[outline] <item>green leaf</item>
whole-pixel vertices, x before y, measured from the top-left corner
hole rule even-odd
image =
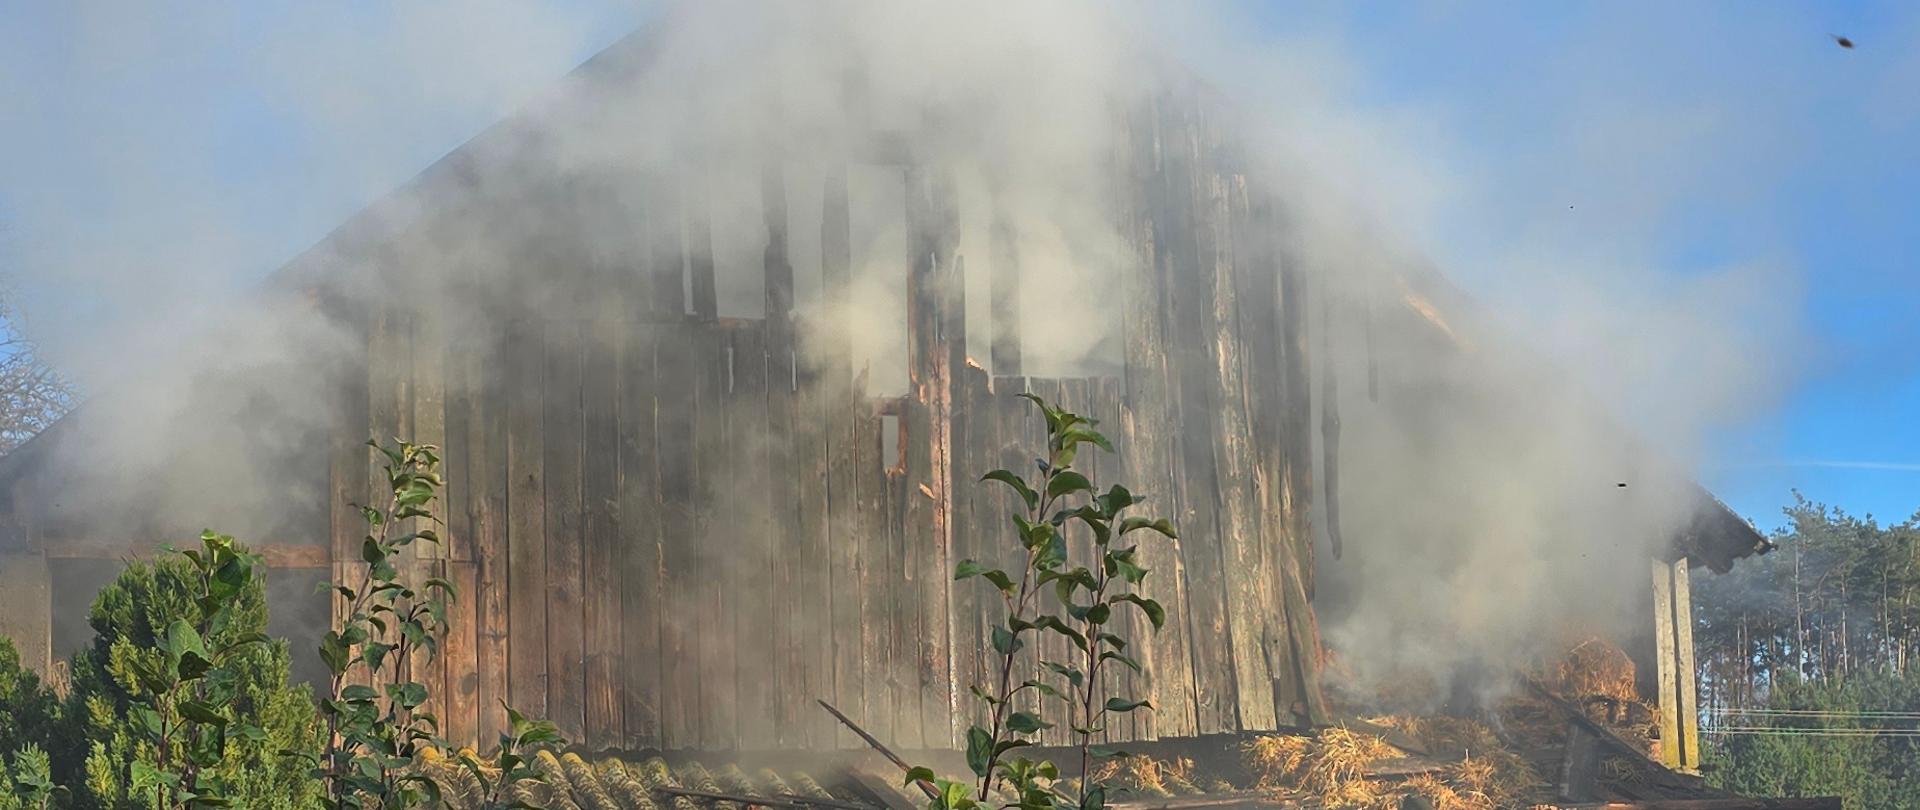
[[[976,776],[987,776],[994,741],[988,731],[976,725],[968,728],[967,735],[966,757],[970,768]]]
[[[971,559],[965,559],[956,566],[953,579],[959,581],[984,574],[988,569],[979,563]]]
[[[1021,498],[1029,510],[1037,508],[1039,497],[1031,487],[1017,475],[1009,470],[1003,469],[996,469],[984,475],[981,481],[998,481],[1013,489]]]
[[[1061,443],[1063,447],[1068,447],[1082,443],[1092,443],[1110,453],[1114,451],[1113,445],[1103,434],[1093,429],[1091,422],[1083,422],[1066,428],[1061,434]]]
[[[363,539],[362,556],[364,562],[371,563],[379,563],[386,557],[386,551],[378,540],[370,536]]]
[[[1046,541],[1035,556],[1034,563],[1035,567],[1045,570],[1056,568],[1066,562],[1068,558],[1068,554],[1065,536],[1058,532],[1051,532]]]
[[[1109,650],[1104,652],[1099,656],[1099,660],[1115,660],[1137,672],[1142,672],[1141,666],[1135,660],[1121,653]]]
[[[1006,572],[995,569],[986,572],[982,575],[997,587],[1001,592],[1010,596],[1016,591],[1016,584]]]
[[[971,796],[971,788],[967,783],[945,780],[938,780],[938,790],[942,804],[946,810],[972,810],[976,805]]]
[[[1132,756],[1130,752],[1111,746],[1092,745],[1088,749],[1089,754],[1096,759],[1111,759],[1126,758]]]
[[[187,700],[180,703],[178,707],[181,716],[193,722],[222,726],[226,725],[228,719],[208,704],[198,701]]]
[[[136,656],[131,659],[133,671],[139,685],[147,694],[154,695],[165,694],[172,686],[176,677],[173,670],[157,664],[153,659],[143,656]]]
[[[1065,697],[1058,689],[1051,685],[1037,679],[1032,679],[1024,682],[1022,686],[1026,688],[1031,688],[1046,695],[1057,698],[1061,698]]]
[[[1084,674],[1076,668],[1053,662],[1045,662],[1045,667],[1067,678],[1073,687],[1077,689],[1081,686],[1084,680]]]
[[[1142,708],[1152,708],[1150,702],[1145,700],[1137,701],[1132,701],[1119,697],[1111,697],[1105,702],[1104,709],[1111,712],[1124,713],[1133,711]]]
[[[1052,723],[1047,723],[1031,712],[1015,712],[1006,721],[1007,727],[1017,733],[1029,734],[1052,727]]]
[[[1070,470],[1064,470],[1055,475],[1047,484],[1047,495],[1054,498],[1077,492],[1093,491],[1093,485],[1086,476],[1078,472]]]
[[[1047,423],[1049,434],[1057,433],[1061,430],[1063,412],[1050,405],[1042,398],[1035,394],[1023,392],[1017,395],[1034,403],[1040,408]]]
[[[1053,631],[1067,638],[1075,644],[1080,650],[1085,651],[1088,647],[1088,639],[1077,630],[1067,624],[1058,617],[1049,615],[1041,617],[1037,623],[1042,627]]]
[[[931,782],[937,777],[931,769],[923,766],[909,768],[902,783],[903,787],[920,782]]]
[[[1150,529],[1170,538],[1177,538],[1178,536],[1170,521],[1164,518],[1154,519],[1139,517],[1128,517],[1122,521],[1120,533],[1122,535],[1141,529]]]
[[[1085,792],[1079,804],[1079,810],[1105,810],[1106,806],[1104,787],[1096,786]]]
[[[395,645],[374,641],[368,643],[363,649],[361,657],[370,669],[377,673],[382,667],[387,654],[396,649]]]
[[[427,690],[425,686],[416,682],[405,682],[386,686],[386,694],[392,701],[401,706],[410,709],[421,705],[427,700]]]
[[[995,626],[992,631],[992,644],[995,651],[1005,655],[1011,654],[1022,648],[1024,644],[1014,633],[1005,627]]]
[[[1165,621],[1165,610],[1157,601],[1143,597],[1137,594],[1128,593],[1114,597],[1113,602],[1125,601],[1135,603],[1148,618],[1155,630],[1161,629]]]
[[[177,658],[189,652],[197,653],[205,657],[206,649],[199,633],[195,627],[184,619],[175,619],[167,627],[165,642],[165,649],[170,657]]]

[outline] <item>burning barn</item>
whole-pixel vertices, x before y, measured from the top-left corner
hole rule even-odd
[[[1051,152],[984,136],[1044,137],[1021,115],[981,124],[978,97],[927,95],[884,71],[843,63],[782,76],[770,98],[746,94],[738,65],[692,57],[679,43],[712,34],[697,20],[657,25],[590,60],[553,96],[478,136],[282,269],[221,344],[275,349],[222,355],[148,418],[140,381],[106,392],[0,463],[5,499],[0,625],[44,672],[85,636],[75,620],[109,567],[209,522],[249,540],[273,568],[275,621],[304,648],[338,607],[313,589],[360,560],[363,504],[379,485],[363,442],[395,435],[445,448],[444,543],[415,562],[459,587],[452,635],[424,678],[451,739],[490,740],[510,703],[592,750],[727,751],[857,749],[863,744],[814,704],[824,698],[897,748],[948,751],[963,740],[996,606],[947,574],[960,559],[1004,556],[1005,495],[974,483],[986,469],[1026,467],[1043,433],[1021,392],[1100,418],[1116,447],[1092,472],[1147,494],[1180,528],[1179,540],[1148,546],[1146,592],[1168,610],[1126,686],[1155,706],[1112,727],[1113,740],[1179,741],[1325,727],[1351,719],[1343,685],[1416,663],[1444,673],[1431,711],[1497,681],[1532,621],[1559,617],[1543,600],[1458,612],[1506,591],[1566,589],[1555,605],[1604,591],[1627,608],[1604,631],[1633,657],[1640,696],[1659,709],[1659,755],[1674,769],[1697,765],[1687,573],[1767,550],[1754,530],[1685,478],[1665,473],[1558,382],[1492,386],[1517,372],[1470,304],[1417,262],[1341,261],[1311,235],[1287,181],[1237,134],[1235,115],[1197,84],[1159,79],[1052,114],[1099,123],[1100,139]],[[758,79],[787,53],[772,39],[753,65]],[[1409,616],[1467,629],[1440,639]],[[1530,551],[1507,553],[1479,541],[1495,533]],[[1493,491],[1516,475],[1534,488]]]

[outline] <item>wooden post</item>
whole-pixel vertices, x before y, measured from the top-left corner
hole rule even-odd
[[[1691,772],[1699,767],[1697,686],[1691,631],[1692,621],[1687,559],[1671,562],[1655,559],[1651,564],[1654,606],[1656,659],[1661,738],[1660,757],[1662,763],[1673,769]]]

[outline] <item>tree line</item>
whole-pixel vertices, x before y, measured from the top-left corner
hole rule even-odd
[[[1744,795],[1781,796],[1841,795],[1849,808],[1920,808],[1920,537],[1920,513],[1891,525],[1797,496],[1785,511],[1789,523],[1774,534],[1775,552],[1740,562],[1731,573],[1694,580],[1695,641],[1707,769],[1717,785]]]

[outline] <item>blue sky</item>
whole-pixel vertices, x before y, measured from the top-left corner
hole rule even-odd
[[[1660,313],[1661,332],[1635,335],[1631,318],[1592,327],[1543,303],[1536,311],[1568,327],[1541,344],[1604,370],[1630,420],[1662,424],[1664,407],[1691,409],[1701,478],[1740,512],[1770,528],[1791,492],[1895,521],[1920,508],[1920,277],[1920,7],[1902,3],[1476,4],[1472,3],[1223,4],[1219,17],[1249,51],[1299,54],[1287,79],[1322,81],[1375,132],[1409,146],[1448,186],[1413,236],[1468,291],[1510,306],[1627,285],[1702,304],[1699,333],[1672,327],[1693,321],[1686,303]],[[157,302],[230,296],[640,22],[645,11],[617,0],[524,4],[487,0],[440,12],[425,4],[327,3],[176,4],[164,10],[32,0],[0,5],[0,270],[17,277],[30,326],[59,361],[90,369],[112,352],[86,337],[100,323],[135,322]],[[1632,358],[1611,367],[1605,340],[1638,338]],[[1569,288],[1534,267],[1562,268],[1582,284]],[[1725,385],[1697,385],[1720,367],[1738,367]],[[1851,36],[1858,48],[1842,51],[1828,32]]]

